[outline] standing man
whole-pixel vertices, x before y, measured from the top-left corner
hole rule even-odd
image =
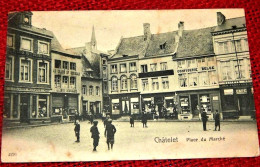
[[[131,128],[132,127],[134,127],[134,118],[133,114],[131,114],[130,119]]]
[[[91,138],[93,138],[93,151],[97,151],[96,148],[98,146],[99,142],[99,137],[100,139],[99,134],[100,134],[98,130],[97,123],[98,125],[98,121],[94,120],[93,123],[94,124],[91,128],[90,131],[92,135],[91,134]]]
[[[143,112],[142,118],[143,128],[146,127],[147,129],[147,117],[146,112]]]
[[[111,149],[113,149],[114,141],[114,134],[116,133],[116,129],[114,125],[112,123],[112,119],[109,119],[105,129],[105,136],[107,139],[108,150],[110,150],[110,146],[111,144]]]
[[[206,124],[208,117],[207,116],[207,112],[205,111],[203,111],[201,115],[202,120],[203,124],[203,130],[206,131]]]
[[[75,129],[74,127],[75,135],[77,139],[75,142],[80,142],[80,127],[79,120],[77,120],[75,124]]]
[[[215,130],[213,131],[216,131],[217,127],[219,127],[218,131],[220,131],[220,115],[217,109],[214,117],[215,121]]]

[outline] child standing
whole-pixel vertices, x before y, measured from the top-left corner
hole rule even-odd
[[[130,117],[130,121],[131,127],[134,127],[134,116],[132,114]]]

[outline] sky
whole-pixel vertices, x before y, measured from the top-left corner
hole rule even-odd
[[[98,50],[105,51],[116,49],[121,37],[130,37],[143,35],[143,23],[150,23],[151,34],[167,32],[177,30],[179,21],[184,21],[184,30],[203,28],[217,25],[217,19],[216,12],[222,12],[226,17],[226,19],[231,18],[244,16],[244,9],[196,9],[192,10],[188,10],[115,10],[77,11],[41,11],[33,12],[32,23],[35,26],[39,28],[45,28],[52,31],[65,49],[84,46],[86,42],[90,42],[92,31],[92,27],[94,26]]]

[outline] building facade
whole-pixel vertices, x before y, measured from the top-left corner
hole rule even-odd
[[[50,113],[51,109],[50,104],[51,80],[51,69],[52,71],[51,61],[52,57],[50,47],[53,36],[52,32],[45,29],[40,29],[32,26],[32,12],[15,12],[8,15],[9,16],[7,42],[6,66],[5,69],[5,89],[4,102],[5,100],[4,109],[4,121],[24,122],[29,123],[40,121],[41,122],[46,122],[50,121]]]

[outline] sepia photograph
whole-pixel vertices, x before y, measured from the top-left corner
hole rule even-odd
[[[24,11],[8,13],[7,28],[4,96],[1,162],[48,162],[133,160],[168,159],[212,158],[231,157],[259,157],[259,146],[250,59],[246,22],[244,9],[190,9],[186,10],[123,10],[69,11]]]

